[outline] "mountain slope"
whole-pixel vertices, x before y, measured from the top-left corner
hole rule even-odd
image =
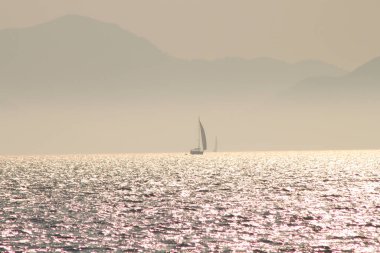
[[[309,78],[300,82],[286,93],[288,95],[302,99],[308,99],[312,97],[315,99],[326,99],[338,100],[342,99],[346,100],[351,99],[374,99],[380,97],[380,57],[377,57],[366,63],[349,73],[340,77],[319,77]]]
[[[164,54],[147,41],[112,24],[103,23],[92,19],[78,16],[66,16],[47,23],[24,29],[18,29],[4,30],[0,32],[1,54],[0,64],[8,69],[23,67],[21,70],[36,71],[42,71],[55,69],[58,71],[72,71],[78,67],[82,67],[81,71],[100,69],[104,71],[110,71],[109,67],[117,67],[122,68],[147,66],[167,60],[169,57]]]
[[[358,96],[364,87],[371,88],[371,92],[364,92],[362,96],[377,94],[380,59],[376,59],[349,73],[327,64],[315,61],[306,61],[292,64],[269,58],[246,59],[228,58],[210,61],[200,60],[187,61],[172,57],[162,52],[148,41],[114,25],[79,16],[68,16],[29,28],[0,30],[0,141],[0,153],[48,153],[103,152],[188,151],[196,140],[195,134],[197,118],[201,116],[209,136],[219,135],[226,150],[328,148],[358,148],[379,147],[380,140],[378,114],[379,102],[363,106],[349,102],[334,106],[319,99],[327,97],[334,100],[343,93]],[[314,94],[318,103],[312,104],[275,100],[273,95],[284,90],[307,100]]]
[[[213,94],[220,96],[232,94],[249,94],[256,95],[262,92],[274,92],[285,89],[297,82],[306,78],[323,75],[340,75],[344,72],[333,66],[321,63],[313,63],[307,62],[291,64],[268,58],[261,58],[250,60],[235,58],[229,58],[212,61],[187,61],[174,58],[162,52],[148,41],[122,29],[115,25],[101,22],[90,18],[78,16],[66,16],[47,23],[23,29],[10,29],[0,31],[0,87],[1,91],[0,100],[15,99],[25,100],[25,97],[40,101],[48,99],[83,97],[101,98],[109,96],[121,98],[162,94],[182,95],[188,97],[198,89],[203,89],[202,95]]]

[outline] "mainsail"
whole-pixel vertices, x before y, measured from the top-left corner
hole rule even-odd
[[[203,150],[207,150],[207,143],[205,131],[201,122],[199,121],[201,136]]]
[[[199,118],[198,138],[198,147],[190,150],[190,154],[195,155],[203,155],[204,152],[207,148],[207,143],[205,131],[203,126]]]

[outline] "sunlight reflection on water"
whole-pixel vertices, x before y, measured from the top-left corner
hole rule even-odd
[[[0,251],[30,250],[51,251],[55,250],[99,252],[109,250],[136,251],[158,250],[219,251],[306,252],[330,252],[334,251],[359,252],[380,252],[380,151],[343,151],[339,152],[269,152],[247,153],[222,153],[193,156],[181,154],[163,154],[68,156],[0,157]]]

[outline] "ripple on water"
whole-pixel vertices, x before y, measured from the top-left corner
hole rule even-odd
[[[150,250],[174,251],[249,252],[380,252],[380,197],[380,151],[348,151],[344,152],[298,152],[228,153],[208,154],[198,157],[179,154],[92,156],[56,156],[0,157],[0,251],[42,251],[58,249],[70,252],[84,251],[99,252],[119,250],[127,252],[140,252]]]

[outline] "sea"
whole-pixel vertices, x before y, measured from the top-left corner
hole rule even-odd
[[[184,153],[160,154],[76,155],[54,156],[0,156],[0,252],[380,252],[380,151],[295,151],[291,152],[210,153],[201,156],[192,156]]]

